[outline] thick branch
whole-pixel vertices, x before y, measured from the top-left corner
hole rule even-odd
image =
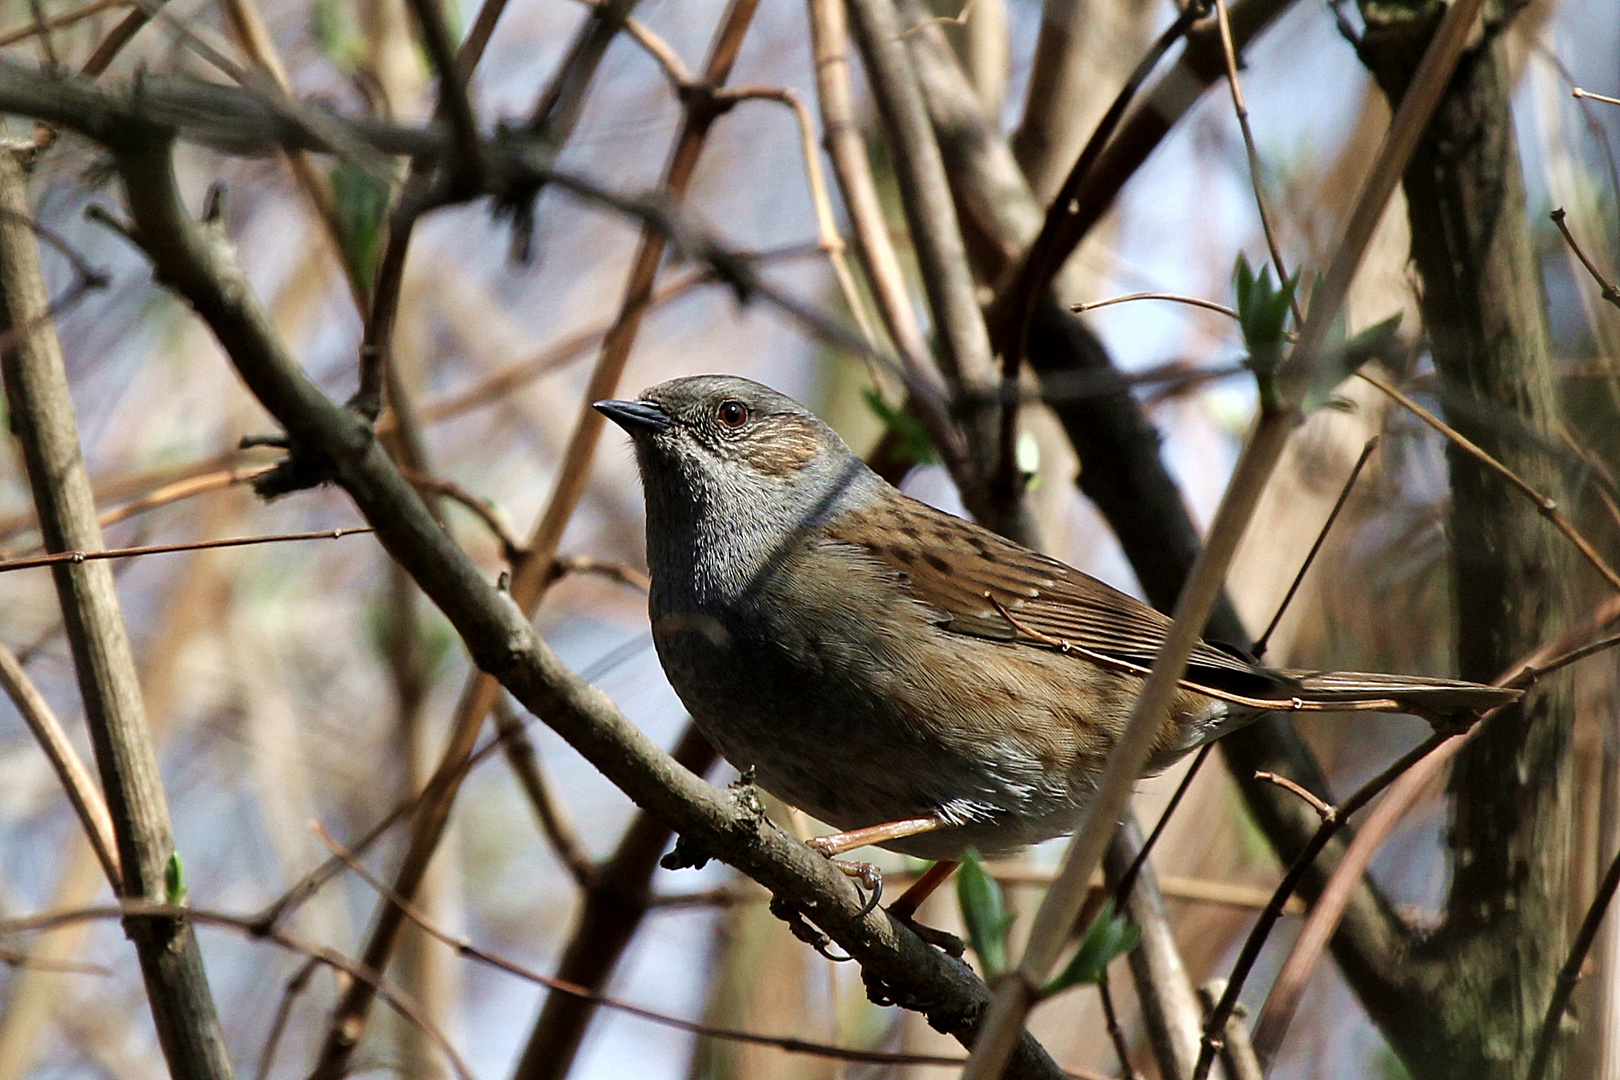
[[[245,383],[307,453],[319,454],[376,529],[380,540],[452,622],[480,668],[496,678],[638,804],[667,823],[691,843],[736,866],[800,911],[813,912],[816,923],[862,964],[872,981],[898,1003],[926,1013],[933,1025],[970,1044],[989,998],[986,990],[964,965],[929,947],[881,913],[861,914],[864,904],[853,885],[827,861],[681,767],[626,719],[606,696],[564,666],[514,604],[491,586],[427,511],[357,415],[324,398],[285,352],[218,239],[207,237],[179,201],[169,146],[155,142],[123,150],[119,162],[134,217],[160,279],[188,299],[225,348]],[[1057,1077],[1061,1073],[1027,1034],[1020,1042],[1012,1076]]]
[[[148,726],[132,652],[108,563],[98,561],[56,565],[53,574],[118,850],[122,897],[164,901],[167,869],[174,852],[169,811]],[[27,330],[1,362],[11,427],[21,446],[47,551],[100,550],[103,544],[89,478],[82,458],[63,357],[49,314],[50,305],[32,232],[24,172],[14,152],[0,150],[0,325]],[[140,957],[155,1025],[172,1075],[179,1080],[228,1080],[233,1073],[192,927],[168,918],[131,917],[124,923]]]

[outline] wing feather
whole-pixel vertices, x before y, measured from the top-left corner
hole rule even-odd
[[[1058,561],[1025,548],[979,526],[910,499],[878,501],[843,513],[829,523],[828,540],[864,550],[899,573],[915,599],[938,612],[938,624],[955,633],[1049,649],[1055,647],[1018,630],[985,596],[992,597],[1026,628],[1090,651],[1146,667],[1152,665],[1172,621],[1144,603]],[[1282,681],[1236,652],[1202,642],[1192,654],[1189,678],[1227,689],[1276,689]]]

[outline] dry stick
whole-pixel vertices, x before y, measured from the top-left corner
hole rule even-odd
[[[1059,878],[1044,899],[1020,965],[1002,981],[965,1074],[967,1080],[990,1080],[1001,1075],[1014,1039],[1077,916],[1084,888],[1141,772],[1186,662],[1221,588],[1226,569],[1293,424],[1295,406],[1275,406],[1263,412],[1234,469],[1234,474],[1175,608],[1175,619],[1078,829],[1068,849]],[[1315,374],[1323,346],[1374,229],[1445,86],[1483,0],[1460,0],[1448,8],[1397,112],[1352,213],[1327,274],[1317,289],[1297,344],[1280,375],[1280,395],[1262,394],[1262,401],[1294,398]],[[1212,1015],[1194,1080],[1207,1073],[1224,1017]]]
[[[849,67],[847,21],[844,0],[809,0],[810,24],[824,143],[849,216],[857,251],[882,320],[912,383],[942,389],[887,227],[860,124],[855,112]],[[925,412],[923,418],[935,443],[944,452],[956,440],[949,416]],[[917,404],[925,406],[931,397],[920,396]]]
[[[1265,198],[1261,165],[1240,83],[1238,65],[1226,0],[1214,0],[1229,89],[1246,152],[1251,184],[1267,247],[1281,283],[1287,283],[1287,273]],[[1289,295],[1295,327],[1303,325],[1304,321],[1297,288]]]
[[[339,528],[292,534],[277,534],[108,549],[98,548],[57,551],[47,555],[0,561],[0,573],[49,566],[91,564],[106,560],[200,550],[319,539],[333,539],[374,532],[371,526]]]
[[[1620,291],[1601,272],[1585,253],[1570,231],[1566,223],[1566,211],[1561,207],[1550,212],[1550,217],[1575,255],[1600,287],[1601,297],[1614,305],[1620,306]]]
[[[535,813],[544,836],[555,854],[580,889],[588,889],[598,875],[598,869],[579,837],[563,805],[554,797],[542,771],[533,742],[528,736],[525,724],[503,695],[497,701],[493,710],[494,723],[508,761]]]
[[[1143,300],[1160,300],[1174,302],[1209,310],[1233,319],[1239,319],[1239,313],[1234,309],[1216,302],[1193,296],[1159,292],[1141,292],[1109,298],[1094,302],[1073,304],[1069,310],[1079,313],[1099,309],[1121,303]]]
[[[900,22],[891,0],[848,0],[847,11],[870,83],[870,90],[889,141],[903,206],[924,287],[937,331],[940,366],[948,377],[967,389],[988,389],[994,377],[991,347],[969,268],[945,168],[906,46],[900,39]]]
[[[604,421],[589,403],[612,395],[627,361],[667,245],[666,233],[647,225],[643,234],[618,322],[606,338],[561,465],[556,485],[527,546],[527,555],[512,567],[510,599],[525,613],[535,606],[564,530],[583,492]],[[397,871],[392,892],[413,898],[444,830],[460,783],[447,782],[414,815],[410,848]],[[436,776],[454,776],[472,751],[483,722],[501,689],[495,678],[481,672],[471,677],[458,704]],[[368,985],[356,983],[336,1006],[313,1080],[333,1080],[341,1075],[363,1028],[372,993]],[[663,187],[671,199],[680,199],[688,186],[709,129],[718,114],[711,108],[690,108],[668,165]],[[716,36],[704,74],[705,84],[717,89],[728,76],[759,0],[733,0]],[[384,902],[362,954],[368,967],[384,971],[403,920],[398,908]]]
[[[1136,867],[1135,858],[1145,847],[1135,816],[1127,811],[1104,857],[1105,870],[1111,879],[1134,867],[1138,878],[1120,912],[1127,913],[1140,930],[1140,942],[1127,959],[1140,1003],[1142,1023],[1162,1077],[1186,1078],[1196,1057],[1203,1011],[1176,942],[1151,863]]]
[[[793,112],[800,135],[801,148],[812,205],[817,223],[818,243],[828,260],[839,288],[860,332],[870,345],[876,343],[875,334],[846,257],[846,245],[838,229],[814,134],[814,122],[801,97],[789,87],[742,87],[723,93],[726,99],[739,101],[753,99],[775,101],[788,106]],[[877,362],[871,354],[863,356],[875,385],[879,385]]]
[[[214,473],[231,467],[231,463],[243,457],[242,451],[231,451],[188,462],[128,470],[93,479],[93,490],[98,503],[143,494],[168,485],[193,479],[204,474]],[[10,537],[36,526],[36,518],[31,506],[27,509],[10,513],[0,519],[0,537]]]
[[[350,288],[358,311],[365,311],[364,291],[345,254],[334,194],[326,177],[318,171],[312,158],[303,151],[291,150],[284,153],[297,186],[308,202],[321,226],[331,253]],[[254,0],[223,0],[227,19],[240,45],[254,64],[264,71],[282,93],[290,98],[293,92],[286,69]]]
[[[1540,513],[1559,530],[1614,589],[1620,592],[1620,575],[1604,560],[1595,547],[1567,518],[1552,499],[1542,494],[1505,465],[1384,379],[1360,368],[1355,374],[1400,404],[1506,481],[1532,501]]]
[[[117,845],[122,895],[145,899],[164,897],[166,871],[173,854],[172,829],[155,750],[150,738],[133,657],[110,571],[104,564],[73,561],[55,568],[55,581]],[[10,424],[21,446],[47,548],[95,551],[103,547],[91,489],[83,462],[64,363],[53,325],[40,323],[0,359]],[[156,1030],[175,1080],[229,1080],[231,1067],[194,934],[171,919],[140,919],[125,922],[139,954]],[[25,177],[16,153],[0,155],[0,293],[1,316],[7,326],[28,325],[50,307],[33,235],[18,219],[29,214]]]
[[[158,487],[129,502],[100,512],[97,523],[103,528],[127,520],[143,513],[199,495],[223,489],[249,481],[273,469],[274,465],[262,465],[205,472]],[[0,551],[0,567],[8,559],[23,551],[39,550],[36,544],[7,551]],[[211,464],[218,460],[217,456],[200,464]],[[31,514],[27,523],[33,524]]]
[[[1579,87],[1572,88],[1572,97],[1579,99],[1585,98],[1594,100],[1613,105],[1620,105],[1620,98],[1616,98],[1587,91]]]
[[[933,322],[940,369],[956,390],[976,394],[993,389],[995,376],[991,343],[977,296],[941,153],[905,42],[899,39],[899,20],[891,0],[847,0],[847,10],[882,124],[891,148],[901,200]],[[1015,505],[1017,492],[991,493],[984,485],[992,471],[968,456],[970,448],[994,446],[994,416],[986,409],[969,419],[962,425],[972,432],[965,450],[957,440],[940,448],[976,514],[989,524],[1006,524],[1014,515],[1002,511]]]
[[[1347,502],[1361,473],[1380,441],[1380,437],[1376,435],[1368,439],[1322,527],[1272,618],[1251,649],[1252,655],[1258,660],[1264,657],[1270,639],[1292,601],[1325,542],[1329,533]]]
[[[446,1055],[460,1080],[476,1080],[447,1037],[411,1004],[387,985],[377,974],[334,949],[308,941],[278,928],[266,928],[251,918],[179,904],[126,897],[118,906],[90,907],[0,919],[0,936],[29,932],[43,932],[81,922],[120,919],[127,925],[160,921],[185,927],[188,934],[193,924],[227,929],[250,939],[264,940],[286,951],[306,957],[356,980],[372,982],[375,994],[407,1021],[425,1031]]]
[[[1526,1080],[1540,1080],[1545,1073],[1572,994],[1579,980],[1581,968],[1601,925],[1603,918],[1620,882],[1620,852],[1616,852],[1584,917],[1564,965],[1560,971],[1538,1037],[1533,1057],[1526,1073]]]
[[[121,875],[116,853],[117,849],[111,818],[102,794],[55,714],[14,653],[0,644],[0,684],[34,735],[59,779],[115,894],[121,890]]]
[[[1170,48],[1185,35],[1204,10],[1202,2],[1189,2],[1165,31],[1161,33],[1134,68],[1093,131],[1046,212],[1040,229],[993,305],[997,344],[1002,360],[1001,379],[1003,392],[1010,394],[1015,390],[1036,308],[1048,293],[1070,250],[1062,241],[1063,226],[1079,207],[1076,198],[1140,88]],[[1016,398],[1003,403],[999,483],[1012,484],[1016,475],[1014,418],[1016,414]]]
[[[27,39],[44,30],[54,30],[64,28],[114,7],[126,7],[129,0],[93,0],[95,1],[75,10],[45,20],[43,24],[36,22],[12,31],[0,32],[0,47],[8,46]]]
[[[1312,968],[1338,926],[1355,885],[1392,829],[1468,740],[1464,737],[1450,740],[1402,776],[1364,822],[1329,879],[1275,981],[1255,1027],[1254,1043],[1262,1062],[1273,1060],[1294,1014]],[[1610,598],[1584,625],[1571,629],[1517,665],[1498,682],[1503,685],[1528,685],[1550,672],[1616,643],[1616,637],[1582,645],[1583,640],[1620,620],[1620,598]]]
[[[1380,439],[1374,435],[1366,444],[1344,485],[1339,496],[1263,634],[1259,637],[1251,651],[1257,660],[1263,657],[1270,637],[1286,612],[1345,504],[1362,470]],[[1156,843],[1213,748],[1214,743],[1206,743],[1179,784],[1129,870],[1121,879],[1116,892],[1116,909],[1122,909],[1138,871]],[[1289,780],[1284,784],[1318,804],[1317,797]],[[1269,773],[1257,773],[1257,778],[1265,776],[1277,783],[1286,780]]]
[[[787,1037],[760,1034],[681,1019],[618,999],[565,980],[546,975],[446,933],[406,899],[389,893],[386,885],[315,823],[315,832],[352,871],[391,902],[400,906],[410,920],[431,937],[453,950],[457,955],[556,992],[596,1005],[600,1005],[684,1032],[731,1041],[774,1047],[791,1052],[844,1061],[898,1065],[930,1065],[953,1066],[964,1064],[965,1058],[860,1050]]]
[[[568,941],[555,967],[555,978],[599,993],[607,984],[652,902],[651,881],[671,834],[670,826],[656,817],[640,810],[625,830],[610,857],[598,869],[585,893]],[[570,1069],[595,1010],[593,1002],[583,998],[552,994],[547,995],[513,1074],[514,1080],[563,1080]],[[699,776],[706,774],[717,760],[717,753],[695,725],[689,723],[672,752],[673,758]]]

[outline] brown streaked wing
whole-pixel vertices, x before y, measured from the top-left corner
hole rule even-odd
[[[986,529],[901,495],[842,513],[827,525],[830,540],[862,549],[904,575],[916,599],[939,612],[939,625],[958,633],[995,640],[1015,640],[1020,632],[984,597],[987,593],[1030,629],[1091,651],[1150,667],[1166,635],[1171,620],[1144,603],[1066,565],[1014,543]],[[1193,679],[1204,673],[1275,681],[1239,656],[1202,643],[1192,655]],[[1023,642],[1038,648],[1050,648],[1023,635]]]

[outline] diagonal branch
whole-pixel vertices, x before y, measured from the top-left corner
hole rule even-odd
[[[170,146],[156,139],[121,146],[118,158],[132,212],[160,279],[186,298],[215,334],[248,387],[297,441],[331,462],[334,477],[377,530],[379,539],[451,621],[480,668],[493,676],[636,802],[678,831],[689,843],[734,865],[800,911],[814,911],[817,924],[862,964],[872,984],[896,1003],[925,1012],[936,1027],[968,1045],[976,1035],[989,993],[964,965],[923,944],[910,930],[866,908],[855,887],[827,861],[681,767],[629,722],[610,700],[563,665],[508,597],[494,589],[433,518],[385,455],[362,417],[325,398],[285,352],[228,253],[189,217],[178,194]],[[1061,1072],[1027,1034],[1019,1040],[1011,1076],[1057,1078]]]

